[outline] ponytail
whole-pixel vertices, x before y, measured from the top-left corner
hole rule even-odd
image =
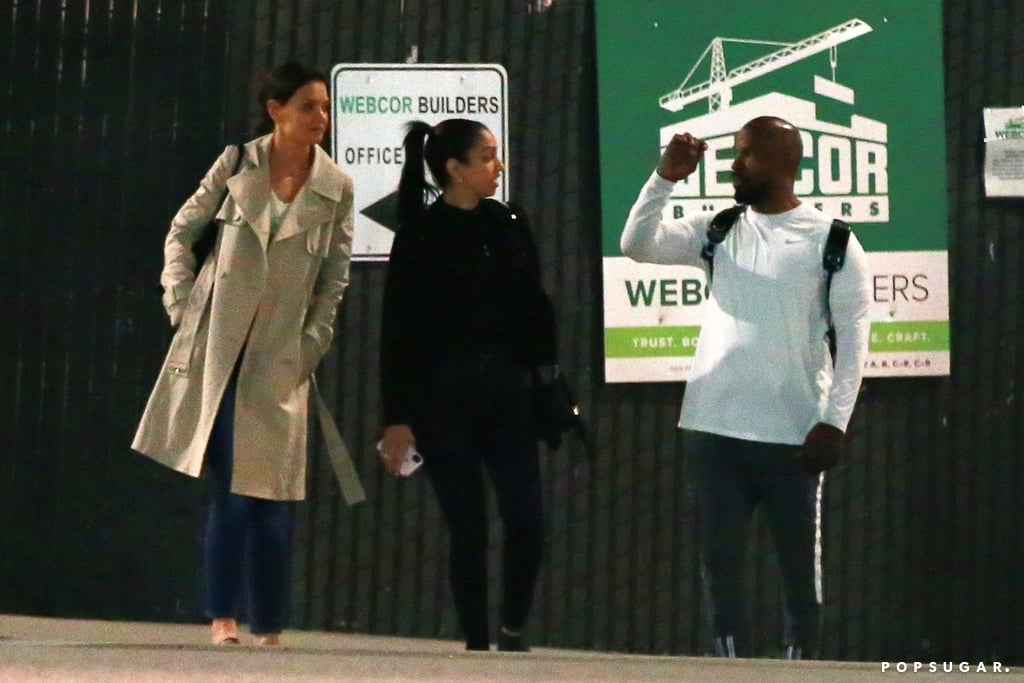
[[[467,119],[456,118],[443,120],[434,127],[422,121],[411,121],[406,126],[406,135],[403,142],[405,153],[398,193],[398,214],[400,228],[412,224],[423,210],[428,194],[435,196],[451,182],[446,164],[452,158],[467,163],[469,152],[479,141],[482,131],[488,130],[481,122]],[[429,186],[425,176],[424,163],[428,167],[438,187]]]
[[[426,180],[424,167],[426,143],[434,128],[422,121],[412,121],[406,125],[406,133],[403,143],[405,160],[402,168],[398,191],[398,210],[399,226],[403,228],[413,223],[422,211],[429,186]]]

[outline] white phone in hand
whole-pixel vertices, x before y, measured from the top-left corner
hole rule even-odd
[[[424,460],[422,455],[417,451],[412,444],[407,449],[405,453],[400,471],[401,476],[409,477],[422,465]]]
[[[399,471],[400,476],[406,477],[410,476],[422,465],[424,460],[422,455],[418,452],[412,443],[406,449],[401,467]],[[382,445],[382,442],[378,442],[377,449],[380,453]]]

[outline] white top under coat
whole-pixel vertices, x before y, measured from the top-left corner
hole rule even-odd
[[[293,202],[286,202],[282,200],[272,191],[271,194],[270,235],[271,242],[275,238],[284,220],[285,216]]]

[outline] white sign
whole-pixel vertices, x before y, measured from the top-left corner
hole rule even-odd
[[[353,258],[361,260],[386,260],[389,254],[397,221],[397,188],[404,159],[403,141],[406,123],[420,119],[432,125],[449,118],[465,118],[480,121],[494,134],[498,144],[500,158],[507,163],[507,73],[502,65],[492,64],[337,64],[331,71],[332,125],[332,153],[335,160],[353,179],[355,216]],[[504,201],[508,191],[508,171],[502,174],[495,198]]]
[[[986,195],[992,197],[1024,196],[1024,106],[1013,108],[984,108],[985,144],[984,179]]]

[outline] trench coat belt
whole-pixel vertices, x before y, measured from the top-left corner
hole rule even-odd
[[[310,378],[317,407],[318,414],[326,448],[343,496],[348,505],[354,505],[365,500],[366,496],[353,463],[350,453],[321,395],[316,380],[315,375],[311,374]]]

